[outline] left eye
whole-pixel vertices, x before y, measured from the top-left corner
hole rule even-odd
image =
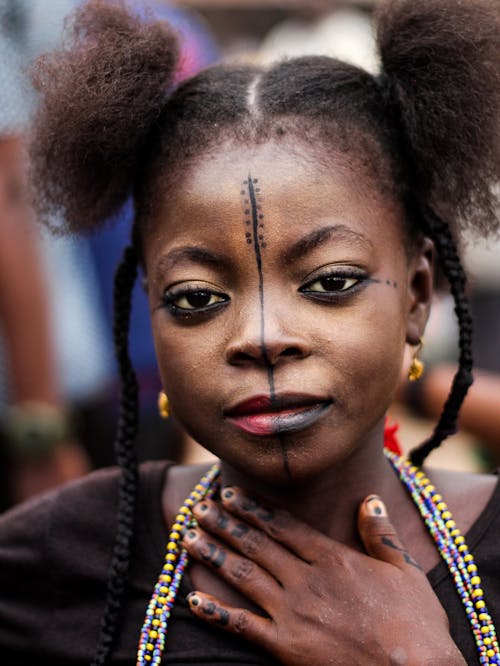
[[[188,310],[192,310],[206,308],[210,306],[224,301],[225,299],[221,296],[213,292],[202,290],[187,292],[171,299],[171,304],[180,309]]]
[[[333,276],[331,275],[322,277],[310,283],[301,289],[303,291],[321,293],[330,293],[346,291],[355,285],[360,281],[360,278],[351,277]]]

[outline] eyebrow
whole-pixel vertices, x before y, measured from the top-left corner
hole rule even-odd
[[[319,228],[312,231],[297,241],[289,248],[284,252],[284,259],[285,263],[292,263],[302,258],[322,244],[329,240],[334,236],[339,240],[344,240],[365,246],[373,247],[372,241],[362,234],[354,231],[345,225],[341,224],[331,225]]]
[[[174,249],[162,256],[158,261],[155,267],[154,274],[155,278],[160,278],[163,273],[171,269],[178,264],[187,261],[207,266],[212,266],[216,265],[219,268],[223,269],[227,268],[230,263],[229,257],[223,254],[214,252],[195,246],[183,246]]]

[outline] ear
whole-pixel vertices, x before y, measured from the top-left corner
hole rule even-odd
[[[417,243],[410,260],[408,278],[408,308],[406,332],[406,342],[412,346],[417,345],[424,332],[429,315],[433,292],[433,283],[435,252],[434,243],[428,237],[422,237]]]

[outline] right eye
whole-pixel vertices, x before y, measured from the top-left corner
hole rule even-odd
[[[225,294],[218,293],[207,289],[194,288],[184,289],[167,291],[164,296],[163,300],[166,306],[171,310],[172,314],[190,313],[195,314],[201,312],[205,312],[217,306],[222,303],[227,302],[228,298]]]

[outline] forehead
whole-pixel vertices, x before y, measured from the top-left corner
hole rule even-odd
[[[363,235],[372,243],[392,241],[399,242],[403,251],[403,214],[399,203],[382,195],[364,169],[355,165],[344,152],[320,157],[305,145],[268,142],[258,146],[234,145],[223,147],[216,153],[200,159],[186,170],[160,201],[144,242],[145,263],[148,268],[159,251],[182,245],[195,245],[240,246],[243,238],[250,244],[254,230],[262,237],[267,246],[283,248],[314,229],[335,225],[353,231],[351,238]]]

